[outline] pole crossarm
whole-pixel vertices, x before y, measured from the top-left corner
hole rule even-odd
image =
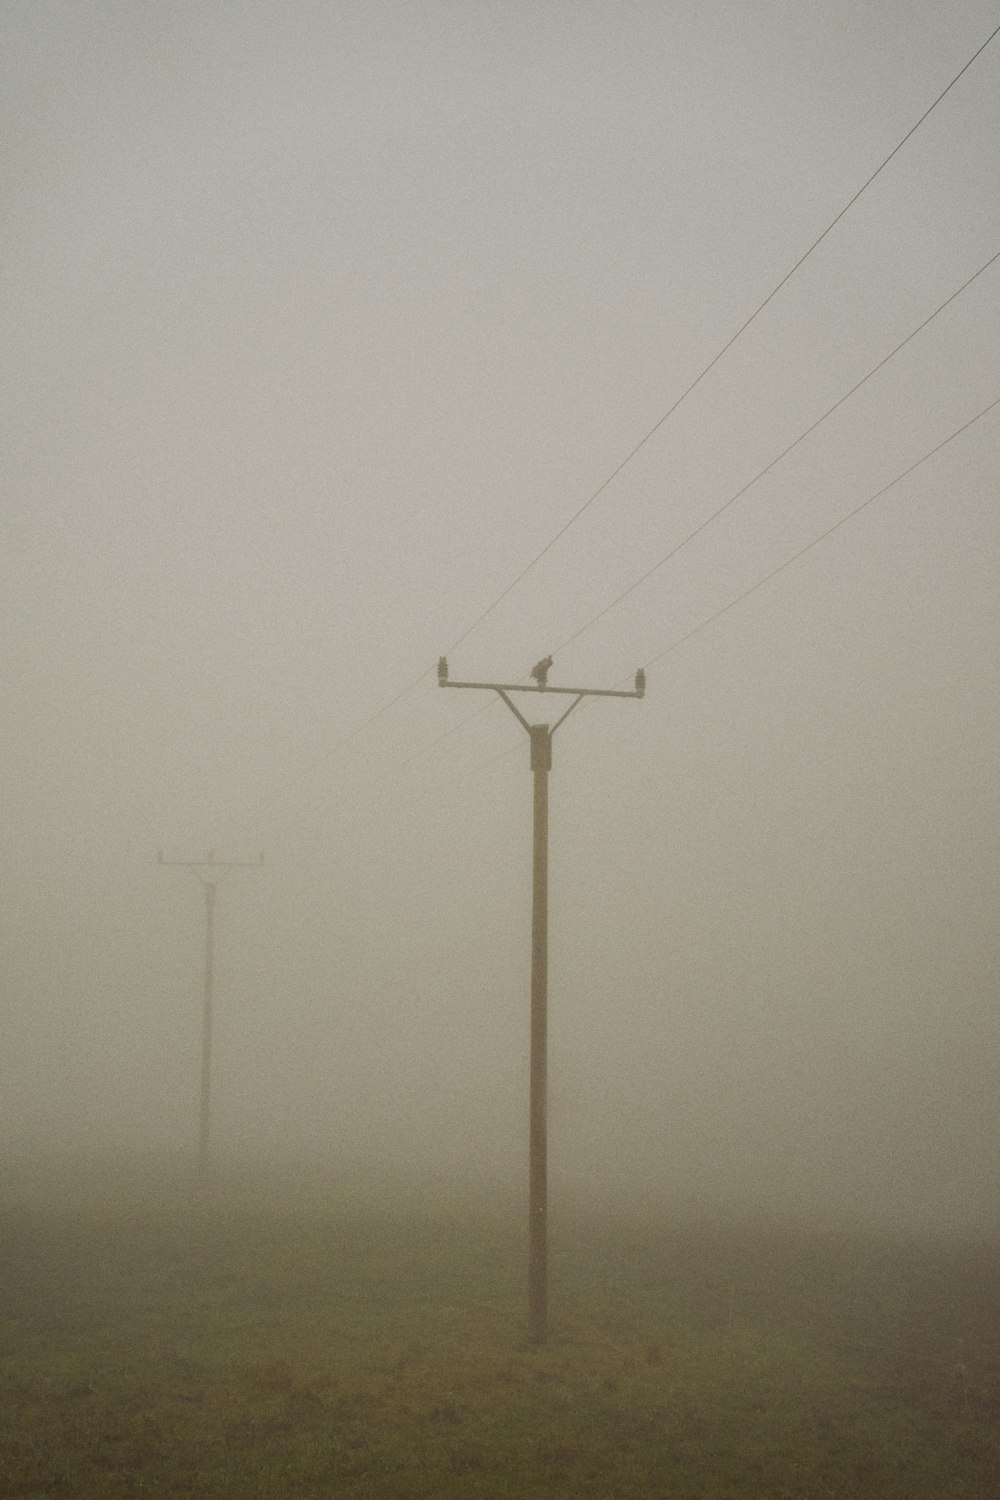
[[[157,864],[185,868],[192,872],[204,885],[218,885],[228,870],[236,868],[258,868],[266,862],[263,851],[256,860],[236,860],[222,861],[217,858],[214,850],[210,850],[206,858],[192,860],[166,859],[161,848],[157,854]],[[213,876],[207,877],[201,872],[205,870],[218,872]]]
[[[514,693],[549,694],[572,696],[575,700],[548,729],[551,736],[585,697],[641,699],[645,696],[646,681],[644,669],[638,669],[634,680],[635,684],[632,690],[564,687],[547,684],[547,673],[551,657],[534,669],[535,684],[458,681],[451,680],[448,675],[448,665],[445,656],[438,661],[438,684],[442,687],[493,691],[497,694],[530,735],[533,728],[509,695]]]
[[[438,682],[441,687],[487,690],[492,690],[501,694],[520,693],[576,695],[580,697],[591,696],[637,699],[644,698],[644,688],[628,690],[599,689],[486,682],[468,682],[446,679]]]

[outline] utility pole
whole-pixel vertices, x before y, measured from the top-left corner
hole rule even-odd
[[[183,867],[199,878],[205,893],[206,936],[205,941],[199,1127],[198,1169],[203,1181],[208,1174],[211,1109],[211,1097],[215,899],[217,887],[232,868],[258,867],[264,863],[263,852],[256,861],[219,861],[214,850],[210,850],[205,860],[165,860],[162,849],[158,853],[158,864]]]
[[[552,761],[552,736],[585,697],[643,698],[645,691],[645,672],[638,669],[632,691],[548,686],[547,676],[553,660],[547,656],[531,670],[534,685],[485,682],[459,682],[449,680],[447,659],[441,656],[438,663],[438,686],[495,691],[529,734],[533,792],[532,962],[531,967],[530,1018],[529,1188],[529,1248],[528,1263],[530,1339],[538,1345],[546,1341],[548,1316],[547,1231],[547,990],[548,968],[548,779]],[[574,700],[553,724],[530,724],[509,696],[515,693],[569,694]]]

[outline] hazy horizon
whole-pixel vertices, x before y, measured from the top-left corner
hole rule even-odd
[[[1000,1227],[997,986],[1000,409],[993,410],[767,584],[756,584],[1000,397],[1000,267],[991,265],[819,428],[617,606],[601,612],[702,525],[1000,250],[1000,38],[986,48],[765,310],[559,540],[538,556],[712,360],[991,34],[989,4],[857,6],[510,4],[73,4],[12,2],[4,10],[7,434],[0,597],[7,627],[0,1119],[7,1151],[195,1150],[205,903],[195,879],[155,858],[244,860],[218,892],[213,1141],[220,1156],[409,1164],[424,1178],[519,1181],[526,1154],[531,805],[527,736],[495,699],[437,689],[433,667],[445,651],[455,678],[519,680],[549,652],[554,683],[617,688],[647,665],[647,697],[582,708],[556,736],[551,792],[550,1143],[553,1192],[600,1192],[962,1230]]]

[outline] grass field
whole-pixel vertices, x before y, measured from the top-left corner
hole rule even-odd
[[[40,1197],[14,1192],[0,1210],[0,1280],[4,1300],[0,1437],[0,1496],[44,1497],[503,1497],[853,1497],[941,1500],[1000,1496],[1000,1265],[997,1245],[949,1247],[771,1226],[655,1221],[648,1215],[557,1213],[551,1231],[551,1341],[539,1350],[526,1344],[523,1236],[516,1203],[374,1203],[329,1184],[284,1195],[231,1182],[199,1198],[177,1186]]]

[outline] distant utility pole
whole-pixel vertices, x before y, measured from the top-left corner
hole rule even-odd
[[[263,852],[256,861],[218,861],[214,850],[210,850],[205,860],[165,860],[162,849],[158,853],[158,864],[186,868],[200,880],[205,892],[206,934],[204,967],[204,983],[199,1131],[199,1173],[203,1180],[208,1172],[211,1105],[212,1018],[214,965],[214,918],[216,889],[230,869],[246,867],[258,867],[264,863]]]
[[[441,657],[438,663],[438,684],[446,687],[495,691],[529,734],[534,797],[529,1136],[529,1304],[531,1341],[544,1344],[547,1334],[547,984],[548,955],[548,776],[552,762],[551,740],[556,730],[585,697],[643,698],[645,691],[645,673],[641,668],[636,672],[634,690],[628,691],[548,686],[547,677],[553,659],[547,656],[531,670],[534,686],[506,683],[449,681],[447,658]],[[553,724],[529,724],[510,697],[514,693],[541,693],[570,695],[574,700]]]

